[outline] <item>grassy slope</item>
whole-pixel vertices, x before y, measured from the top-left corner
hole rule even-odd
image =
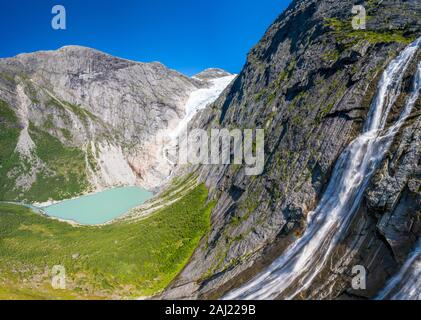
[[[15,114],[4,101],[0,100],[0,199],[4,198],[4,195],[9,188],[13,187],[15,181],[10,181],[7,174],[14,166],[18,159],[14,151],[19,138],[20,130],[18,124],[18,120]]]
[[[353,45],[361,40],[365,40],[372,44],[383,43],[397,42],[401,43],[408,44],[415,40],[415,36],[405,36],[403,30],[371,31],[373,30],[353,30],[350,23],[346,21],[342,21],[336,18],[329,18],[325,20],[325,24],[333,30],[336,37],[339,43],[346,43],[348,47]]]
[[[133,223],[123,222],[101,227],[73,227],[65,223],[45,218],[19,206],[0,204],[0,298],[76,298],[109,297],[113,294],[122,297],[133,297],[152,294],[160,291],[171,281],[186,263],[201,238],[209,228],[209,217],[213,204],[206,204],[207,191],[204,185],[200,185],[175,203],[159,211],[151,217]],[[68,291],[52,290],[50,285],[51,277],[48,271],[54,265],[60,264],[66,267]],[[79,254],[77,259],[72,258],[73,254]]]
[[[30,127],[30,134],[36,145],[36,155],[47,165],[48,169],[53,171],[54,175],[47,172],[42,172],[37,176],[37,180],[25,194],[26,199],[34,201],[45,201],[49,199],[59,200],[73,197],[79,195],[88,189],[89,185],[87,180],[85,155],[82,151],[76,148],[68,147],[64,146],[58,139],[32,125]]]
[[[29,132],[31,137],[36,145],[35,155],[47,166],[37,173],[37,178],[35,183],[28,189],[16,188],[16,181],[20,176],[29,173],[34,165],[26,160],[21,158],[15,151],[20,132],[18,120],[14,112],[5,102],[0,100],[0,200],[7,200],[11,201],[22,200],[42,202],[50,199],[59,200],[76,196],[81,194],[88,189],[89,185],[87,180],[86,171],[86,164],[84,152],[79,149],[65,146],[55,137],[31,124]]]

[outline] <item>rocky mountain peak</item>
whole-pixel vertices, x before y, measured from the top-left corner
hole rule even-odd
[[[210,80],[224,77],[229,76],[233,75],[232,74],[222,69],[218,68],[208,68],[197,74],[192,77],[192,78],[206,81]]]
[[[187,115],[186,106],[192,93],[198,90],[211,87],[210,82],[188,77],[157,62],[144,63],[122,59],[88,47],[70,45],[54,50],[20,54],[13,58],[0,59],[0,98],[17,116],[18,125],[23,128],[22,133],[9,144],[16,144],[19,153],[28,157],[39,149],[36,142],[32,141],[41,132],[49,135],[51,139],[57,138],[64,147],[76,147],[83,153],[90,155],[90,165],[80,164],[86,171],[83,188],[75,192],[81,192],[86,185],[97,188],[119,185],[129,185],[138,184],[151,189],[157,187],[169,176],[171,168],[161,159],[156,140],[163,131],[173,129]],[[24,191],[19,195],[5,195],[10,199],[26,199],[25,191],[30,190],[38,177],[48,173],[46,168],[40,166],[31,166],[30,177],[20,174],[15,167],[0,173],[0,182],[12,169],[17,172],[11,182],[20,181],[21,187],[15,189]],[[214,76],[228,74],[222,70],[212,72]],[[211,72],[207,71],[208,79],[212,79]],[[33,155],[34,163],[38,158]]]

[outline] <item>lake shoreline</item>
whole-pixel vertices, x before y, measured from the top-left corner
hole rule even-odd
[[[38,203],[34,203],[26,206],[32,207],[43,212],[46,216],[75,225],[86,226],[99,226],[104,225],[128,213],[130,210],[143,204],[155,196],[152,192],[137,186],[121,186],[100,191],[93,192],[70,199],[59,201],[53,203],[49,202],[47,206],[42,206]]]

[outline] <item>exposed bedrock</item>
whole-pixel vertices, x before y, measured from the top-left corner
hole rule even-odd
[[[212,166],[200,166],[193,168],[210,189],[211,197],[218,202],[212,214],[212,230],[201,242],[190,262],[161,297],[168,298],[218,298],[251,279],[264,269],[304,232],[307,214],[316,207],[325,189],[338,156],[361,131],[382,72],[394,57],[421,33],[419,1],[372,1],[368,2],[324,0],[320,1],[295,1],[270,27],[259,43],[251,50],[243,70],[225,93],[212,105],[195,118],[192,127],[219,128],[265,128],[265,159],[264,174],[257,176],[245,176],[244,167],[236,165]],[[363,201],[345,237],[335,251],[328,267],[299,298],[371,298],[383,287],[387,279],[398,270],[420,233],[420,104],[418,100],[412,113],[394,140],[391,148],[365,193]],[[417,63],[421,59],[418,53],[406,73],[402,92],[391,114],[391,118],[398,115],[407,96]],[[351,26],[353,4],[365,4],[369,17],[366,31],[354,31]],[[355,291],[351,288],[352,268],[355,264],[367,268],[367,289]]]

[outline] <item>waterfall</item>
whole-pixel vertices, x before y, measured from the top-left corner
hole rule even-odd
[[[384,289],[380,292],[376,298],[378,300],[388,299],[391,300],[421,300],[421,238],[415,248],[415,249],[409,257],[397,275],[392,278],[387,284]]]
[[[396,275],[389,281],[385,287],[378,295],[375,299],[406,300],[421,300],[421,239],[419,239],[415,249],[411,254],[397,275]],[[415,78],[413,92],[409,100],[414,104],[418,97],[417,93],[421,85],[421,62],[418,67],[417,74]]]
[[[368,116],[362,132],[340,155],[335,166],[327,188],[315,210],[308,215],[307,228],[302,237],[295,242],[265,270],[243,286],[228,293],[223,299],[274,299],[282,294],[287,299],[292,299],[309,287],[317,275],[322,271],[333,251],[348,229],[354,215],[358,209],[365,190],[390,146],[395,135],[411,111],[419,93],[420,83],[420,63],[414,82],[412,92],[398,120],[389,128],[385,131],[386,121],[390,111],[401,91],[403,76],[421,43],[421,37],[402,51],[388,66],[383,73],[378,85],[376,95],[372,102]],[[288,289],[287,293],[283,292]]]

